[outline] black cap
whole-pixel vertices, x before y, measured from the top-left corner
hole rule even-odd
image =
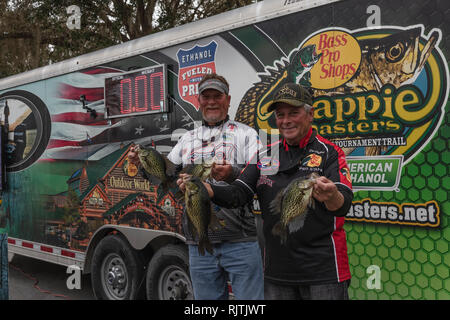
[[[269,106],[268,109],[269,112],[273,111],[276,107],[276,103],[282,102],[298,107],[304,106],[306,104],[312,106],[312,97],[308,90],[298,84],[294,83],[286,83],[277,91],[275,92],[273,100]]]

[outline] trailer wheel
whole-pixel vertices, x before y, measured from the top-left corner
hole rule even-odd
[[[132,300],[138,298],[139,290],[143,275],[143,265],[137,253],[122,236],[115,235],[109,235],[100,241],[94,252],[92,263],[91,281],[95,297],[100,300]]]
[[[157,251],[150,261],[147,269],[146,286],[147,298],[150,300],[193,300],[193,292],[192,285],[189,274],[189,259],[187,251],[185,247],[180,245],[167,245]]]

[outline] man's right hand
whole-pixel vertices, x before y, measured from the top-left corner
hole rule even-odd
[[[186,173],[182,173],[179,175],[179,179],[177,180],[177,184],[181,192],[182,191],[184,193],[186,189],[185,182],[185,181],[189,179],[191,175],[190,175]]]
[[[184,173],[183,173],[179,175],[179,179],[177,181],[178,186],[180,190],[184,193],[186,190],[185,181],[187,181],[191,176],[191,175]],[[208,192],[209,197],[212,198],[214,195],[214,193],[210,185],[211,184],[205,183],[207,182],[202,182]]]

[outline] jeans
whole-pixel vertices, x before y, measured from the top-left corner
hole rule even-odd
[[[214,251],[212,255],[207,252],[202,257],[198,252],[198,245],[189,245],[189,254],[190,272],[194,293],[195,300],[227,300],[229,296],[227,281],[231,282],[232,291],[236,299],[243,300],[264,300],[264,289],[263,270],[261,252],[258,242],[228,242],[217,244],[213,244]]]
[[[348,288],[350,280],[344,281],[339,283],[308,285],[281,285],[270,282],[266,280],[265,283],[265,298],[268,300],[348,300]]]

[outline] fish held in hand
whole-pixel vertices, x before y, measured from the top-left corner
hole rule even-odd
[[[185,206],[190,230],[193,235],[197,235],[199,243],[198,248],[200,254],[205,255],[205,249],[211,254],[213,254],[212,246],[208,236],[208,228],[213,220],[210,199],[207,191],[203,184],[198,177],[193,177],[185,182],[186,189],[185,192]]]
[[[188,165],[184,168],[183,169],[182,173],[186,173],[193,176],[200,178],[201,181],[205,181],[209,178],[211,177],[211,171],[214,163],[214,159],[210,159],[198,164],[192,164]]]
[[[303,227],[308,211],[309,207],[313,207],[314,203],[312,196],[313,186],[318,175],[314,173],[307,178],[303,177],[295,179],[285,188],[280,191],[271,203],[270,207],[273,213],[280,215],[280,219],[274,226],[271,233],[281,237],[281,242],[286,243],[288,233],[292,233],[298,231]]]
[[[161,185],[164,193],[167,192],[169,187],[171,188],[176,186],[174,174],[175,172],[175,166],[163,155],[154,148],[150,148],[146,149],[141,146],[137,146],[137,151],[140,162],[142,166],[149,176],[149,180],[152,184]]]

